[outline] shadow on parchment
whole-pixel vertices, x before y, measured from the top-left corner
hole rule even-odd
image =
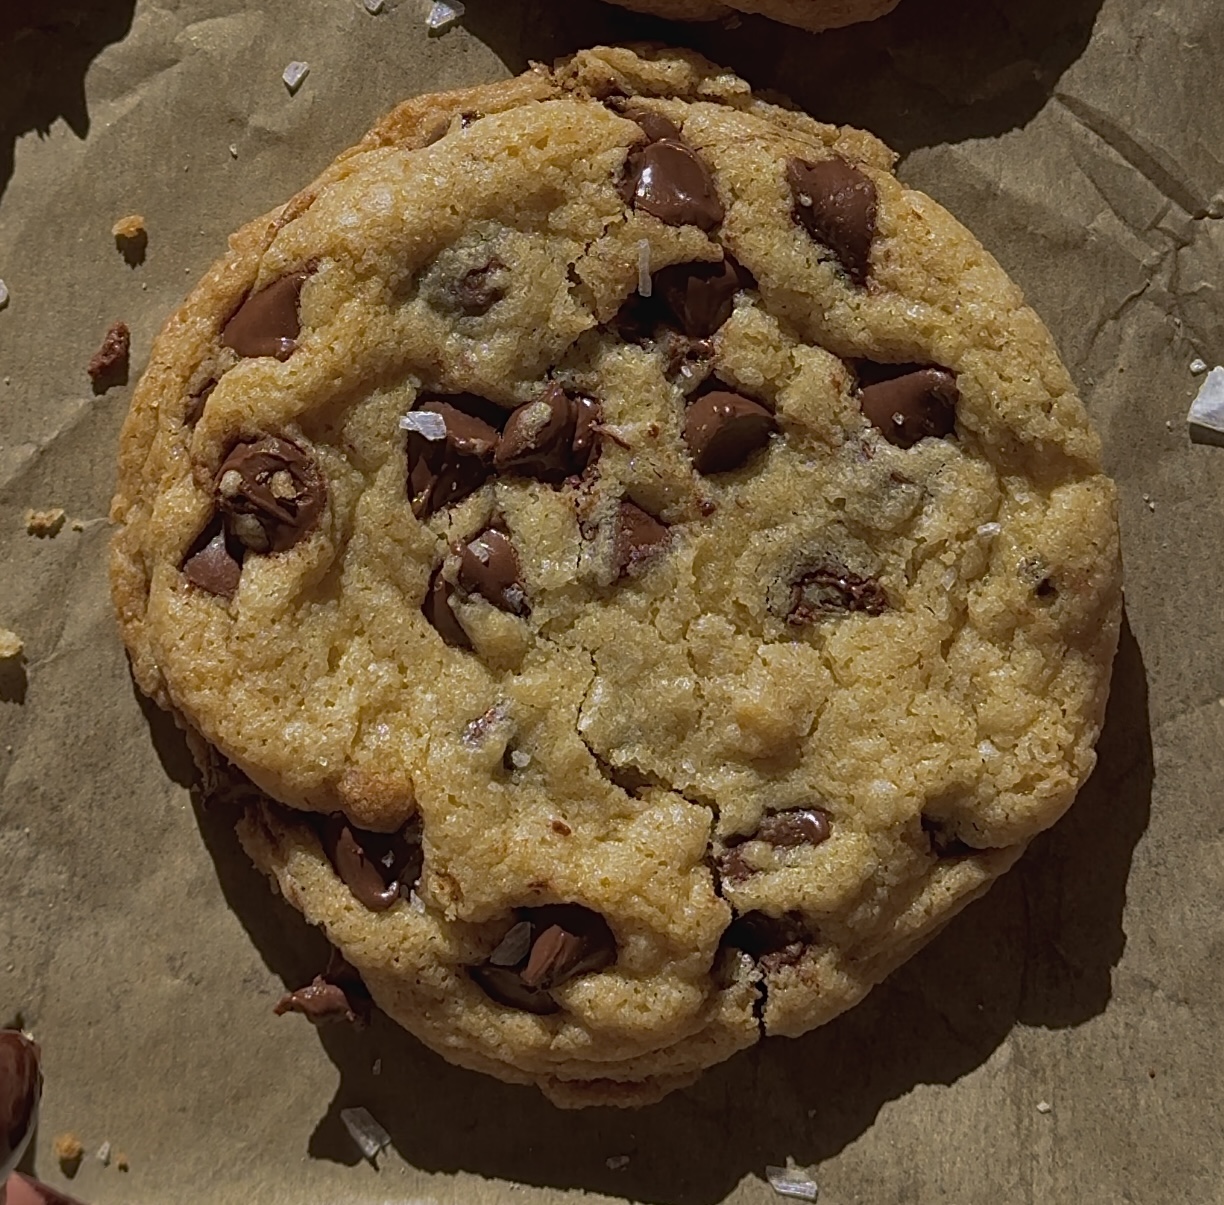
[[[1123,913],[1132,852],[1147,826],[1154,770],[1142,652],[1124,620],[1097,768],[1067,817],[1037,841],[1015,869],[854,1010],[800,1040],[771,1039],[710,1071],[693,1087],[641,1111],[595,1109],[572,1113],[554,1109],[533,1089],[511,1086],[449,1066],[380,1014],[364,1032],[342,1025],[320,1028],[319,1039],[341,1074],[341,1084],[311,1138],[312,1157],[354,1165],[360,1158],[340,1119],[341,1108],[364,1106],[386,1127],[398,1152],[412,1165],[431,1172],[463,1171],[526,1184],[593,1191],[663,1205],[714,1205],[742,1179],[791,1158],[814,1165],[838,1153],[870,1127],[883,1106],[921,1084],[950,1084],[983,1064],[1016,1025],[1056,1028],[1078,1025],[1103,1012],[1111,996],[1111,972],[1124,950]],[[269,889],[242,852],[234,831],[236,807],[197,803],[197,819],[226,897],[266,962],[290,990],[308,982],[327,962],[328,943]],[[164,764],[182,772],[186,750],[182,735],[171,723],[152,726]],[[608,1157],[629,1155],[625,1169],[609,1170]]]
[[[514,72],[600,42],[651,41],[690,47],[735,70],[757,88],[782,92],[819,120],[868,128],[901,154],[919,147],[999,134],[1025,125],[1042,108],[1066,71],[1087,46],[1102,0],[907,0],[883,19],[817,35],[782,26],[763,18],[743,16],[738,22],[675,23],[630,13],[593,0],[523,0],[468,0],[464,24]]]
[[[63,118],[78,138],[85,138],[90,126],[83,83],[90,64],[103,48],[122,39],[131,27],[136,0],[0,0],[0,198],[13,173],[15,144],[22,135],[33,130],[46,137],[56,120]]]

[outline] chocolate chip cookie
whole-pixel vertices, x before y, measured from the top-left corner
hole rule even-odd
[[[995,262],[938,204],[900,184],[879,141],[755,99],[745,83],[690,53],[603,48],[496,85],[406,102],[284,207],[244,228],[160,335],[123,432],[112,568],[114,595],[137,682],[254,785],[240,835],[255,861],[348,961],[281,1005],[316,1017],[357,1015],[356,979],[383,1010],[453,1062],[540,1088],[560,1105],[647,1103],[767,1034],[798,1035],[848,1008],[1012,863],[1069,805],[1092,767],[1120,619],[1120,575],[1114,489],[1100,469],[1098,440],[1046,330]]]
[[[679,20],[709,20],[745,14],[759,14],[811,31],[823,31],[877,18],[891,11],[900,0],[609,0],[625,8]]]

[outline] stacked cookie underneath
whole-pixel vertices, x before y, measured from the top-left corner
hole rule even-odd
[[[452,1062],[535,1085],[560,1105],[648,1103],[766,1034],[798,1035],[847,1009],[1012,863],[1069,805],[1092,767],[1120,616],[1120,574],[1113,485],[1101,474],[1098,441],[1043,325],[980,244],[929,198],[901,186],[879,141],[755,99],[743,81],[688,53],[596,49],[501,84],[406,102],[282,209],[246,227],[160,335],[123,434],[112,567],[113,590],[137,682],[259,789],[239,831],[254,861],[348,961],[287,1008],[346,1013],[361,992]]]
[[[874,19],[891,11],[899,0],[611,0],[611,2],[633,10],[673,19],[702,21],[728,17],[733,18],[740,14],[758,14],[811,31],[821,31]]]

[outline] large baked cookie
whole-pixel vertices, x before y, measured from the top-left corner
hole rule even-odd
[[[900,185],[879,141],[755,99],[744,82],[689,53],[596,49],[501,84],[406,102],[283,208],[247,226],[159,336],[123,434],[111,574],[136,680],[272,798],[250,810],[241,832],[251,856],[360,972],[379,1006],[450,1060],[511,1080],[535,1082],[558,1104],[646,1103],[765,1034],[798,1035],[849,1007],[1009,865],[1067,807],[1092,767],[1119,624],[1120,575],[1113,486],[1101,473],[1098,442],[1046,330],[992,258],[933,201]]]
[[[609,0],[625,8],[679,20],[707,20],[743,14],[760,14],[788,24],[812,31],[820,31],[874,19],[892,11],[900,0]]]

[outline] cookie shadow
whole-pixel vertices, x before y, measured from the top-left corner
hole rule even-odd
[[[722,22],[674,23],[617,10],[596,0],[572,0],[563,6],[537,0],[525,6],[498,0],[469,0],[464,25],[515,71],[600,42],[652,41],[691,47],[738,72],[758,89],[776,89],[821,120],[870,129],[901,154],[925,146],[996,135],[1024,126],[1042,109],[1065,72],[1087,47],[1102,0],[1027,0],[1020,5],[1001,0],[903,0],[894,12],[879,20],[815,35],[752,16]]]
[[[122,39],[131,28],[136,0],[42,0],[38,3],[0,1],[0,194],[1,198],[13,173],[15,145],[20,136],[35,130],[44,138],[61,117],[78,138],[86,137],[90,124],[84,89],[85,76],[93,60],[104,47]]]
[[[311,1157],[352,1165],[361,1159],[339,1116],[342,1108],[365,1107],[387,1130],[400,1157],[429,1172],[466,1172],[523,1184],[588,1191],[663,1205],[715,1205],[747,1175],[761,1176],[767,1164],[816,1164],[838,1153],[870,1128],[883,1106],[923,1084],[950,1084],[983,1064],[1017,1025],[1055,1028],[1078,1025],[1103,1012],[1111,996],[1111,972],[1126,946],[1122,920],[1132,854],[1147,826],[1154,773],[1145,671],[1141,651],[1125,620],[1096,770],[1067,817],[1040,838],[1014,870],[853,1011],[799,1040],[772,1039],[708,1072],[696,1085],[644,1110],[558,1111],[533,1089],[513,1086],[450,1066],[378,1013],[365,1031],[341,1024],[319,1029],[320,1042],[340,1073],[340,1084],[308,1143]],[[197,801],[197,818],[225,895],[270,969],[291,989],[308,982],[326,962],[327,942],[279,898],[274,898],[239,846],[234,830],[238,807]]]

